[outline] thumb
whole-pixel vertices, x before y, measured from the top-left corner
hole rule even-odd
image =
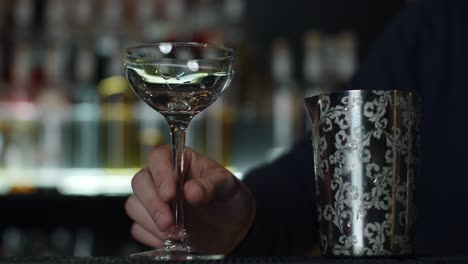
[[[184,187],[185,198],[188,203],[193,206],[202,205],[206,205],[212,202],[222,202],[228,200],[234,196],[239,187],[239,180],[234,175],[224,168],[220,167],[216,167],[205,171],[202,177],[194,178],[187,182]]]

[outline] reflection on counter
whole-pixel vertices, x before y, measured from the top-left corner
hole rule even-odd
[[[49,233],[39,229],[29,229],[12,226],[8,226],[3,231],[0,251],[0,255],[5,256],[47,256],[51,255],[58,256],[92,256],[93,240],[93,234],[91,230],[87,228],[77,228],[77,230],[73,230],[63,227],[57,227]],[[47,241],[50,243],[43,243]]]
[[[131,253],[147,249],[131,237],[129,232],[131,221],[125,214],[123,207],[127,196],[111,195],[92,196],[74,195],[62,195],[55,192],[42,190],[25,195],[20,193],[13,194],[6,196],[0,196],[0,209],[2,213],[0,224],[0,256],[127,256]]]

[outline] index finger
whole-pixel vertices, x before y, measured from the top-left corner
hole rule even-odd
[[[166,145],[155,148],[148,157],[147,166],[153,178],[154,182],[159,194],[161,199],[167,202],[171,201],[175,197],[175,192],[176,178],[172,163],[172,151],[170,145]]]

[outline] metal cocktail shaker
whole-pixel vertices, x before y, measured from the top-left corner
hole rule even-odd
[[[349,90],[314,96],[304,99],[312,121],[312,136],[317,194],[321,250],[323,256],[390,256],[411,255],[413,251],[414,218],[415,214],[414,199],[415,179],[420,170],[419,166],[421,99],[416,93],[393,90],[387,91],[375,90]]]

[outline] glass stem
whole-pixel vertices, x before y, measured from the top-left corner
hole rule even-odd
[[[186,131],[190,119],[186,119],[179,117],[170,116],[165,118],[168,120],[170,128],[172,147],[172,157],[174,169],[176,173],[176,195],[171,205],[175,222],[174,226],[170,228],[167,239],[164,244],[164,247],[169,250],[186,251],[190,251],[190,246],[184,224],[184,195],[183,191],[185,180],[185,166],[184,162],[185,154],[185,141]]]
[[[184,174],[184,162],[185,140],[185,128],[174,127],[171,132],[173,134],[172,139],[172,153],[173,163],[176,174],[176,197],[173,203],[173,211],[175,219],[175,224],[183,227],[184,222],[183,201],[183,188],[185,175]]]

